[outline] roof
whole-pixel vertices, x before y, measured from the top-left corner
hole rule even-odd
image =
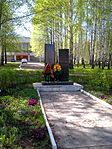
[[[34,56],[36,54],[32,53],[16,53],[16,55],[27,55]]]

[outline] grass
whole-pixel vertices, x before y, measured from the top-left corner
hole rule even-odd
[[[51,145],[50,141],[43,116],[40,106],[39,101],[39,97],[37,96],[37,92],[33,89],[32,84],[34,82],[41,81],[42,78],[40,78],[41,74],[41,70],[35,71],[33,71],[15,70],[15,66],[17,69],[18,65],[9,64],[5,65],[5,67],[6,68],[2,67],[1,71],[2,80],[4,79],[8,85],[4,84],[8,87],[7,88],[3,87],[0,96],[0,144],[0,148],[9,149],[7,148],[14,149],[25,149],[23,148],[30,149],[50,149]],[[10,77],[13,75],[11,74],[16,75],[16,76],[13,83],[11,85]],[[29,101],[33,99],[37,102],[33,105],[29,105]],[[7,71],[11,73],[8,73],[9,77],[7,75]]]
[[[0,65],[0,69],[18,69],[20,65],[20,63],[10,63],[6,64],[3,66]]]
[[[112,104],[112,70],[106,70],[108,69],[103,70],[98,68],[93,69],[87,68],[86,69],[79,67],[80,68],[75,68],[71,70],[70,71],[70,79],[71,81],[79,83],[83,85],[84,86],[84,90],[85,90],[91,93],[99,98],[100,98],[103,100],[104,100],[109,103]],[[105,96],[105,98],[101,98],[102,96]]]
[[[41,110],[37,93],[32,87],[32,83],[36,82],[40,82],[44,79],[42,76],[42,70],[31,71],[29,70],[18,70],[19,64],[13,63],[15,64],[8,64],[3,67],[0,66],[0,88],[2,91],[0,97],[0,132],[0,148],[21,149],[25,148],[28,149],[50,149],[51,147],[50,141],[49,138],[43,117]],[[70,79],[71,81],[79,83],[83,85],[85,90],[91,93],[105,101],[111,104],[112,104],[112,70],[102,70],[97,68],[93,69],[87,68],[86,69],[79,67],[80,68],[75,68],[71,70],[70,71]],[[37,103],[33,106],[28,104],[28,101],[32,99],[36,99]]]

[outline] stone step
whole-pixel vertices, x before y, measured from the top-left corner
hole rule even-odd
[[[42,82],[42,85],[73,85],[74,83],[75,82],[65,81],[52,81],[50,82]]]
[[[52,92],[53,91],[58,92],[67,91],[71,92],[69,91],[79,91],[84,88],[83,87],[83,86],[79,84],[75,83],[72,84],[74,85],[43,85],[40,83],[33,83],[33,87],[38,90],[41,91],[47,91]]]

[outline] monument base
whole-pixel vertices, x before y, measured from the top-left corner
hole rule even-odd
[[[55,81],[53,82],[42,82],[42,85],[73,85],[74,83],[75,82],[62,81]]]
[[[46,84],[48,85],[42,85],[42,83],[33,83],[34,90],[35,89],[39,90],[37,91],[42,91],[53,92],[51,91],[58,92],[62,92],[69,91],[67,92],[73,91],[71,92],[77,91],[81,91],[79,90],[83,89],[83,86],[79,84],[75,83],[72,84],[74,85],[55,85],[57,84],[52,85]]]

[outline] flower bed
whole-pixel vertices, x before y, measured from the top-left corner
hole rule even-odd
[[[43,148],[50,149],[51,147],[49,137],[47,131],[44,120],[41,110],[38,98],[37,97],[37,93],[33,90],[35,89],[23,89],[18,92],[16,91],[15,95],[0,96],[0,112],[1,110],[0,123],[1,128],[0,131],[0,148],[17,148],[15,149],[22,148],[34,148],[45,149]]]

